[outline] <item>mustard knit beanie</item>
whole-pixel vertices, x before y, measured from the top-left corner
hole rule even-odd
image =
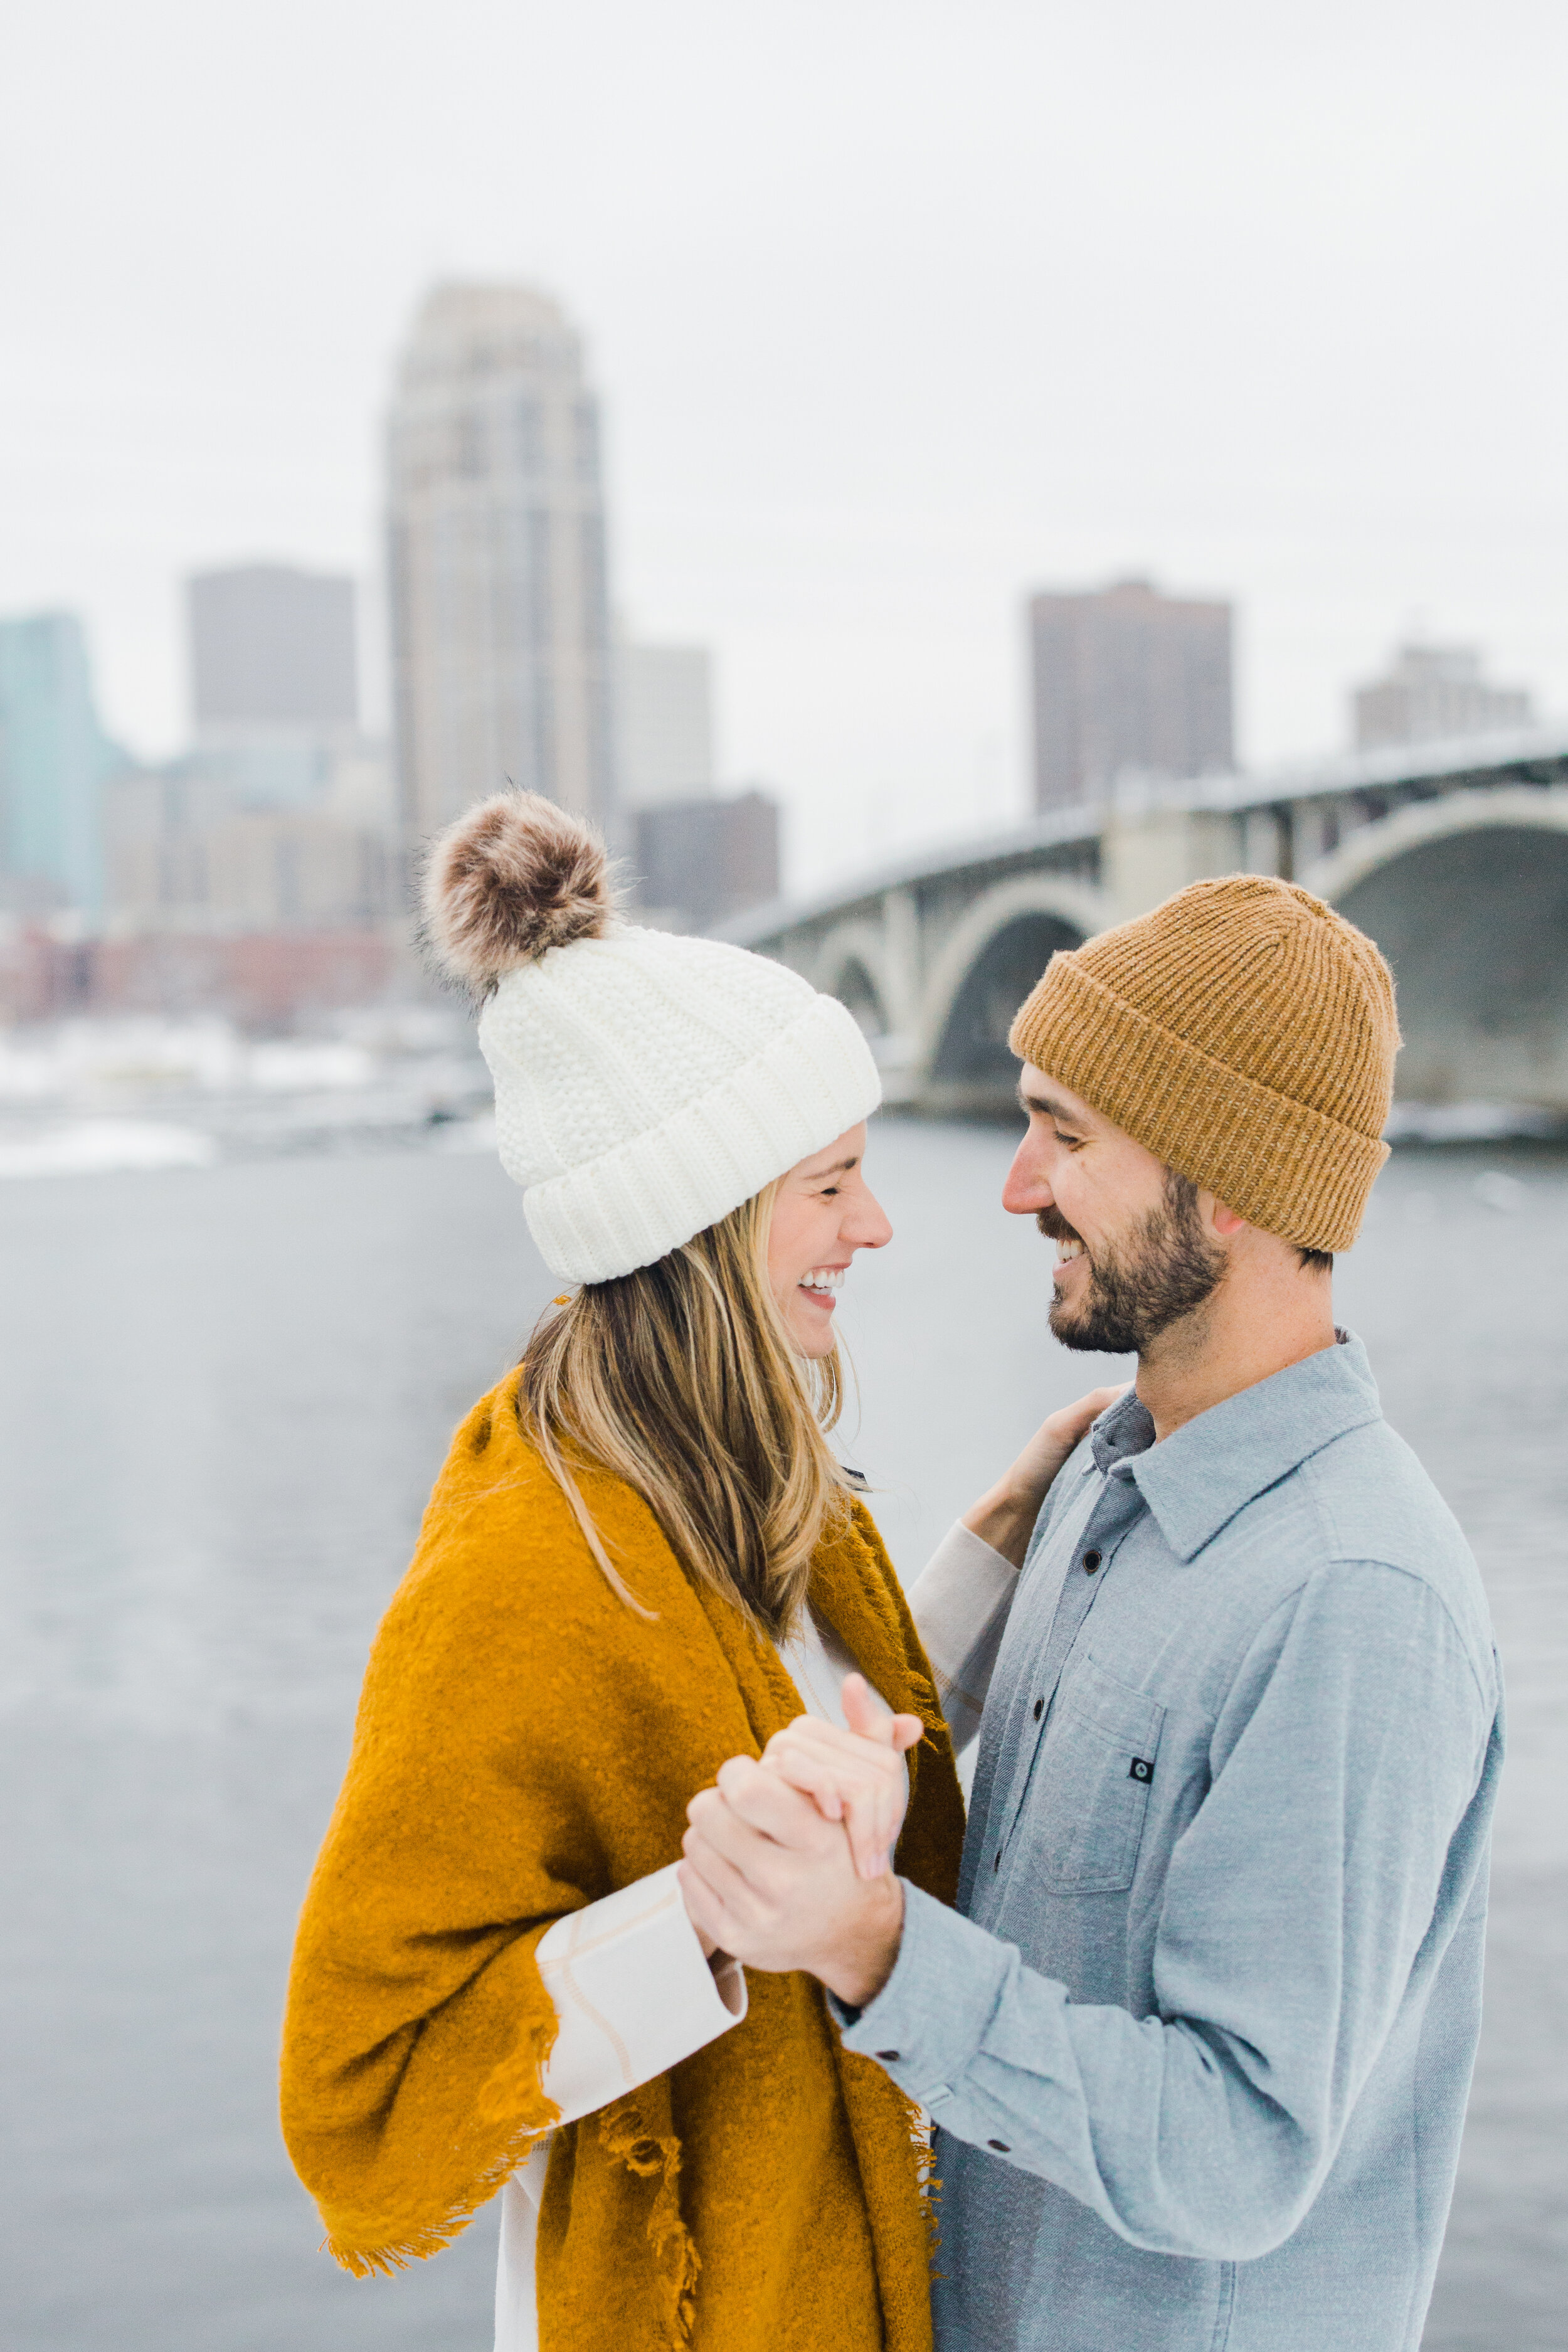
[[[583,824],[541,795],[510,792],[476,804],[432,844],[424,879],[425,942],[435,962],[482,1004],[478,1038],[494,1080],[499,1150],[505,1171],[522,1188],[525,1218],[546,1265],[567,1280],[601,1283],[658,1261],[868,1117],[880,1100],[879,1072],[849,1011],[786,967],[731,945],[634,927],[618,917],[603,845]]]
[[[1388,1154],[1381,1135],[1389,1112],[1398,1033],[1392,973],[1373,942],[1325,904],[1294,884],[1240,874],[1191,885],[1147,914],[1057,955],[1014,1021],[1008,1044],[1020,1059],[1060,1081],[1182,1175],[1213,1192],[1251,1223],[1300,1246],[1338,1253],[1354,1242],[1374,1177]]]

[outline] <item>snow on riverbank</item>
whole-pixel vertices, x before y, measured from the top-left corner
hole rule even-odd
[[[490,1087],[467,1021],[454,1012],[413,1008],[343,1015],[319,1034],[255,1039],[216,1018],[83,1020],[0,1034],[0,1180],[215,1165],[222,1160],[310,1150],[429,1142],[449,1150],[485,1148]]]
[[[164,1122],[98,1119],[79,1121],[22,1139],[0,1139],[0,1180],[212,1166],[218,1157],[218,1142],[209,1135]]]

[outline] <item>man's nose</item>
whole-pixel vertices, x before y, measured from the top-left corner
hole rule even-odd
[[[1046,1175],[1042,1156],[1033,1148],[1033,1138],[1026,1136],[1013,1159],[1002,1192],[1002,1204],[1009,1213],[1036,1215],[1041,1209],[1054,1205],[1054,1196]]]

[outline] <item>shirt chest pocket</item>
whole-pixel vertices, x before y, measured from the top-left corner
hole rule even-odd
[[[1117,1680],[1088,1656],[1076,1663],[1058,1695],[1028,1798],[1030,1861],[1051,1890],[1068,1894],[1114,1893],[1129,1888],[1134,1874],[1155,1771],[1164,1712],[1161,1705]]]

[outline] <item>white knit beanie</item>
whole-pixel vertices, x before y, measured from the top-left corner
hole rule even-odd
[[[568,1280],[599,1283],[653,1263],[739,1206],[774,1179],[867,1117],[880,1101],[880,1081],[866,1039],[847,1009],[780,964],[722,942],[639,929],[616,920],[603,847],[583,825],[538,794],[507,793],[473,807],[435,843],[425,882],[426,938],[440,965],[484,1002],[478,1034],[494,1081],[501,1165],[520,1186],[531,1233],[551,1270]]]

